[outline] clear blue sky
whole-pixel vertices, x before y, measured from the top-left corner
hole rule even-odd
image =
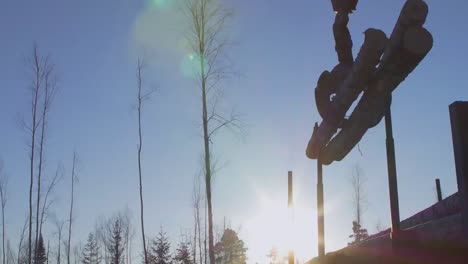
[[[83,0],[79,1],[45,0],[41,1],[5,0],[0,5],[0,155],[4,161],[6,173],[10,176],[10,198],[7,210],[7,236],[15,241],[28,207],[28,169],[27,136],[19,127],[19,120],[28,114],[28,77],[23,61],[36,42],[42,51],[51,55],[58,71],[60,91],[55,99],[50,118],[46,170],[50,176],[59,161],[66,165],[67,174],[56,193],[55,214],[65,219],[69,196],[69,175],[73,149],[77,150],[81,159],[80,181],[76,195],[76,241],[83,240],[99,216],[108,216],[127,206],[133,211],[135,225],[138,213],[138,189],[136,160],[137,124],[132,106],[135,101],[135,71],[137,54],[145,54],[150,66],[146,75],[149,84],[156,85],[159,91],[147,105],[144,116],[144,171],[147,230],[154,235],[162,224],[175,242],[180,233],[192,226],[191,195],[193,180],[199,170],[203,144],[199,129],[200,107],[194,82],[182,74],[181,67],[185,56],[182,35],[184,28],[171,1],[107,0]],[[225,216],[234,228],[242,226],[240,234],[248,244],[257,234],[254,225],[249,225],[262,207],[259,196],[280,206],[286,205],[286,176],[289,169],[295,173],[296,202],[305,208],[305,220],[310,226],[310,245],[300,245],[309,249],[305,257],[316,255],[315,188],[316,180],[315,163],[305,157],[304,152],[314,122],[319,120],[312,92],[319,74],[337,64],[331,29],[334,16],[329,1],[231,0],[226,3],[234,8],[236,16],[228,30],[237,44],[231,53],[239,76],[225,84],[224,107],[235,107],[243,116],[248,132],[243,140],[225,133],[215,139],[214,153],[221,164],[226,164],[216,177],[214,188],[214,211],[216,223],[221,224]],[[430,14],[426,25],[435,38],[434,48],[427,58],[394,94],[393,113],[397,159],[401,214],[404,218],[433,203],[436,199],[434,179],[441,178],[444,195],[448,195],[456,191],[448,105],[457,100],[467,100],[468,37],[465,26],[468,3],[462,0],[442,1],[428,0]],[[385,226],[389,226],[389,215],[384,130],[381,124],[366,134],[360,145],[363,156],[355,149],[344,161],[325,168],[326,232],[327,251],[346,246],[351,228],[352,215],[349,178],[353,166],[358,163],[366,173],[369,204],[363,223],[371,232],[379,221]],[[361,0],[357,12],[351,16],[350,27],[357,52],[363,40],[362,32],[370,27],[379,28],[389,35],[405,0]],[[252,241],[248,246],[251,259],[260,261],[268,253]],[[282,227],[268,226],[273,231]]]

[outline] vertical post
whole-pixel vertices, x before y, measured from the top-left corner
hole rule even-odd
[[[457,179],[458,191],[461,203],[462,211],[462,215],[463,237],[468,240],[468,102],[455,102],[449,106],[450,118],[451,122],[453,145]]]
[[[436,188],[437,192],[438,202],[441,202],[443,200],[442,195],[441,187],[440,183],[440,179],[436,179]]]
[[[293,180],[292,171],[288,171],[288,208],[293,208]]]
[[[394,142],[393,135],[392,123],[391,112],[391,98],[389,98],[387,109],[385,116],[386,140],[387,162],[388,170],[389,192],[390,199],[391,217],[391,236],[393,239],[397,235],[400,230],[400,217],[399,210],[398,189],[397,180],[396,163]]]
[[[290,214],[291,220],[291,228],[290,232],[292,233],[288,234],[291,236],[290,243],[294,243],[293,228],[294,223],[293,208],[293,176],[292,171],[288,171],[288,206],[291,216]],[[288,255],[288,263],[290,264],[294,264],[294,255],[293,244],[290,244],[291,248]]]
[[[318,234],[318,253],[319,257],[323,257],[325,254],[324,227],[324,204],[323,183],[322,164],[320,160],[321,159],[317,159],[317,212]]]

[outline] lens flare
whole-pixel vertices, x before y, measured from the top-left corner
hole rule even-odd
[[[200,76],[201,75],[202,65],[202,57],[198,54],[197,54],[192,53],[185,56],[184,57],[182,61],[180,66],[182,74],[186,77],[191,78],[196,78]],[[205,72],[208,71],[208,66],[205,59],[204,61],[203,59],[204,68]]]
[[[162,9],[166,9],[170,7],[174,2],[174,0],[149,0],[150,5],[155,8]]]

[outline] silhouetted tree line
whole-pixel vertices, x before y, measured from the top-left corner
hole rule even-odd
[[[132,240],[132,232],[133,228],[129,211],[124,211],[114,216],[99,222],[93,231],[88,234],[87,239],[83,247],[74,247],[74,256],[69,257],[77,264],[131,264],[133,260],[131,248]],[[172,247],[169,237],[162,227],[154,238],[147,238],[147,247],[148,263],[153,264],[196,264],[200,262],[193,260],[194,244],[191,242],[190,235],[181,236],[180,240],[175,248]],[[246,253],[247,249],[244,243],[238,236],[237,232],[226,227],[215,245],[215,250],[216,264],[245,264],[247,259]],[[44,238],[40,233],[37,245],[33,245],[37,249],[32,263],[36,264],[61,263],[60,250],[59,246],[49,257],[49,249],[45,247]],[[21,257],[16,261],[14,258],[6,263],[13,264],[24,264],[28,262],[27,249],[27,245],[24,245],[20,252]],[[145,264],[145,259],[143,253],[141,255],[141,263]],[[68,237],[61,242],[66,245]],[[58,232],[54,237],[58,237]],[[9,253],[13,253],[12,249]]]

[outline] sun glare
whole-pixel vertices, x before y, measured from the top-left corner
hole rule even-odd
[[[248,231],[249,249],[250,252],[257,255],[252,256],[254,262],[263,263],[267,260],[267,256],[273,248],[277,249],[280,257],[287,257],[290,250],[294,250],[296,258],[302,262],[314,255],[316,246],[315,237],[315,223],[313,220],[313,210],[305,208],[298,204],[292,209],[288,209],[286,201],[277,201],[264,197],[260,199],[260,207],[256,214],[248,221],[246,226]]]

